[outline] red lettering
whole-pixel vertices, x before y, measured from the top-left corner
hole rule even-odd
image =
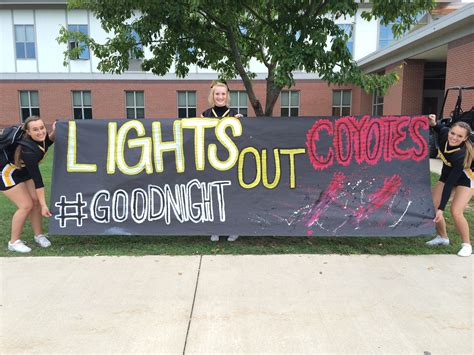
[[[333,143],[336,148],[336,158],[341,166],[345,166],[349,165],[352,158],[352,138],[351,129],[348,121],[348,117],[344,117],[336,120],[336,129],[334,137]],[[347,151],[344,156],[344,147]],[[344,135],[345,139],[342,139]]]
[[[410,149],[404,150],[397,146],[406,139],[407,134],[404,128],[409,125],[410,120],[410,116],[403,116],[398,118],[396,122],[395,133],[392,141],[390,145],[391,150],[390,154],[396,159],[405,160],[410,158]]]
[[[393,127],[396,126],[396,122],[399,118],[391,116],[389,117],[383,117],[381,118],[385,124],[384,150],[384,160],[389,161],[391,161],[393,157],[392,153],[393,149],[392,148],[392,144],[391,144],[394,133],[393,132],[397,129]]]
[[[355,159],[358,164],[362,164],[364,160],[364,156],[363,152],[365,148],[363,141],[363,131],[367,123],[367,121],[370,117],[367,115],[358,120],[353,117],[349,116],[347,121],[352,125],[353,137],[353,143],[354,147]]]
[[[315,170],[322,170],[332,165],[335,157],[339,165],[348,166],[353,159],[358,164],[366,163],[375,166],[382,157],[386,161],[397,159],[401,160],[412,159],[419,161],[426,157],[428,149],[427,143],[420,131],[428,128],[427,119],[423,116],[412,117],[407,116],[399,117],[390,116],[388,117],[372,118],[365,116],[359,120],[349,116],[340,118],[333,122],[326,119],[317,120],[306,134],[308,151],[311,162]],[[333,136],[332,147],[326,148],[328,141],[324,140],[324,144],[317,145],[323,129],[328,136]],[[409,134],[411,142],[406,139]],[[323,153],[318,150],[322,149]]]
[[[316,149],[316,143],[319,139],[319,132],[321,129],[325,129],[329,135],[333,135],[333,129],[332,122],[326,119],[322,119],[315,122],[307,134],[307,139],[306,144],[308,148],[308,152],[311,162],[313,166],[316,170],[322,170],[332,165],[333,161],[334,153],[332,148],[329,148],[326,156],[318,156]]]
[[[415,147],[412,148],[412,158],[417,161],[423,160],[428,153],[428,146],[426,140],[421,136],[420,129],[427,130],[428,128],[428,119],[424,116],[416,116],[412,118],[411,123],[409,127],[409,132],[412,139],[415,144],[418,145],[419,149]]]
[[[365,152],[365,158],[368,164],[372,165],[376,165],[382,154],[383,147],[382,140],[382,130],[383,124],[379,118],[374,118],[369,122],[369,126],[367,130],[367,134],[363,136],[366,140],[364,146],[366,147]],[[374,147],[371,153],[371,146]]]

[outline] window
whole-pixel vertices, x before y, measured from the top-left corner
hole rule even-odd
[[[346,116],[351,114],[351,98],[352,94],[351,90],[333,90],[332,111],[332,116]]]
[[[281,94],[281,98],[280,96],[281,102],[280,106],[281,108],[281,116],[283,117],[294,116],[298,116],[299,114],[299,98],[300,94],[299,91],[282,91]]]
[[[244,91],[235,91],[230,93],[231,103],[231,108],[236,110],[239,113],[245,116],[247,116],[248,111],[247,102],[247,93]]]
[[[22,121],[26,120],[30,116],[39,116],[40,114],[38,94],[38,91],[20,91],[20,101],[21,117]]]
[[[89,49],[85,44],[84,42],[77,42],[76,40],[72,39],[69,42],[69,48],[70,50],[79,47],[83,49],[76,59],[86,60],[90,58]],[[74,32],[80,32],[86,35],[88,35],[88,25],[69,25],[67,30]]]
[[[127,118],[132,119],[142,119],[145,117],[144,112],[144,91],[126,91],[126,112]]]
[[[73,109],[74,119],[92,119],[92,112],[91,95],[91,91],[72,91],[73,99]]]
[[[137,52],[136,51],[136,50],[143,51],[143,46],[141,43],[141,42],[140,38],[138,34],[135,30],[131,30],[131,35],[134,39],[136,44],[129,50],[129,58],[132,59],[137,60],[141,59]]]
[[[16,59],[35,59],[36,57],[35,48],[35,44],[34,25],[15,25],[15,30],[16,52]]]
[[[383,115],[383,111],[384,97],[380,95],[378,91],[375,91],[373,94],[372,105],[372,115],[375,116],[381,116]]]
[[[196,91],[183,91],[178,93],[178,117],[181,118],[192,117],[196,117]]]
[[[354,38],[353,33],[353,25],[351,24],[339,24],[338,27],[344,31],[344,32],[348,37],[348,39],[346,43],[346,46],[352,57],[353,55]]]
[[[393,23],[390,24],[386,25],[384,25],[380,24],[379,33],[379,41],[378,46],[379,44],[379,49],[381,49],[389,45],[394,41],[394,37],[392,31],[392,27]]]
[[[379,29],[379,34],[378,49],[381,49],[389,45],[398,39],[393,36],[392,27],[396,24],[400,24],[402,19],[398,17],[392,22],[385,25],[380,24]],[[412,31],[417,29],[429,23],[430,15],[424,12],[420,12],[414,18],[415,22],[411,25],[408,31]],[[403,33],[398,37],[403,37],[405,33]]]

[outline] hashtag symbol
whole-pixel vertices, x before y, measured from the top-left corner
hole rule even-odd
[[[60,198],[60,201],[55,203],[55,205],[59,210],[58,214],[55,214],[55,219],[60,221],[60,228],[65,228],[68,220],[76,221],[76,225],[79,227],[82,227],[82,220],[88,218],[87,214],[83,210],[88,204],[82,200],[82,194],[77,192],[76,196],[76,200],[67,200],[63,194]]]

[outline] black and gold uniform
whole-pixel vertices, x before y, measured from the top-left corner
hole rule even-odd
[[[464,168],[464,160],[466,152],[466,148],[464,144],[455,147],[449,146],[448,138],[449,128],[437,124],[434,129],[438,134],[438,154],[443,163],[441,175],[439,180],[445,184],[438,209],[444,210],[451,194],[453,188],[457,186],[465,186],[470,188],[474,188],[474,182],[473,163],[470,168]]]
[[[45,142],[37,142],[28,138],[23,139],[18,143],[21,147],[20,160],[22,163],[20,167],[14,166],[14,155],[15,149],[6,149],[0,156],[0,171],[1,175],[0,184],[0,191],[4,191],[9,189],[22,182],[33,179],[36,189],[44,187],[42,177],[39,168],[39,164],[43,159],[48,149],[53,143],[47,134]]]
[[[212,118],[214,118],[235,117],[238,113],[235,109],[231,109],[226,106],[218,107],[219,106],[215,106],[213,107],[208,109],[203,112],[202,115],[203,117]]]

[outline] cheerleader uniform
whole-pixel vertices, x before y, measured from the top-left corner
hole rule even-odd
[[[438,134],[438,155],[443,163],[441,174],[439,181],[445,183],[442,194],[440,204],[437,209],[444,210],[451,194],[453,188],[457,186],[463,186],[471,188],[474,188],[474,178],[473,167],[474,163],[468,168],[464,168],[464,160],[466,152],[466,148],[464,144],[455,147],[449,146],[448,138],[449,128],[437,124],[434,129]]]
[[[235,109],[231,109],[226,106],[218,107],[219,106],[215,106],[206,110],[202,113],[202,117],[211,118],[235,117],[238,113]]]
[[[17,147],[13,147],[10,149],[5,149],[0,156],[0,172],[1,176],[0,183],[0,191],[5,191],[10,189],[19,184],[28,180],[33,179],[36,189],[44,187],[44,185],[39,168],[39,164],[44,158],[48,149],[53,143],[47,134],[45,142],[37,142],[29,138],[22,139],[18,144],[21,146],[20,160],[22,163],[20,167],[14,165],[14,154]]]

